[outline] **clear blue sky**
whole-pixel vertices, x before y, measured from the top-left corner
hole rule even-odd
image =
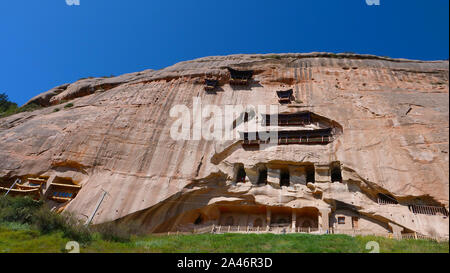
[[[380,0],[380,6],[368,6],[365,0],[181,0],[80,0],[80,6],[68,6],[65,0],[2,0],[0,6],[0,93],[4,92],[14,101],[21,105],[33,96],[61,84],[75,81],[81,77],[115,75],[147,69],[159,69],[181,61],[205,56],[244,53],[271,53],[320,51],[369,53],[386,56],[426,60],[448,59],[449,45],[449,0]]]

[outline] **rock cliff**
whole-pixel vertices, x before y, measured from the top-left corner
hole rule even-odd
[[[104,189],[108,194],[94,217],[94,224],[109,221],[138,221],[147,232],[186,230],[207,224],[265,226],[269,229],[272,223],[282,224],[287,220],[290,226],[329,228],[365,229],[390,232],[416,232],[431,235],[448,236],[448,213],[414,213],[412,206],[449,209],[449,61],[421,61],[352,54],[309,53],[304,54],[240,55],[209,57],[179,63],[161,70],[150,70],[109,78],[90,78],[57,87],[33,98],[28,103],[39,104],[45,108],[0,119],[0,179],[6,187],[17,178],[40,177],[58,177],[70,179],[82,187],[75,199],[63,204],[62,209],[86,216],[91,215]],[[223,107],[227,105],[278,105],[280,112],[286,114],[308,113],[317,119],[309,125],[298,125],[296,129],[315,130],[331,125],[335,134],[331,142],[306,145],[299,143],[253,148],[246,148],[242,140],[172,139],[171,129],[178,118],[170,116],[170,110],[181,104],[191,111],[198,100],[204,105]],[[238,70],[253,70],[252,80],[246,85],[231,85],[228,66]],[[288,104],[279,104],[276,91],[292,89],[293,101]],[[204,90],[205,78],[214,78],[219,82],[213,93]],[[382,205],[383,198],[391,199],[395,204]],[[185,122],[193,124],[195,112]],[[70,102],[74,106],[64,108],[65,102]]]

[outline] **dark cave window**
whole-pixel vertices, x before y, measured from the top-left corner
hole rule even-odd
[[[228,216],[226,219],[225,224],[227,226],[233,226],[234,224],[234,218],[232,216]]]
[[[338,224],[345,224],[345,217],[338,217]]]
[[[236,176],[236,182],[245,182],[246,177],[246,173],[244,168],[243,165],[239,165],[241,166],[238,166],[238,168]]]
[[[315,171],[314,166],[307,166],[305,170],[306,172],[306,181],[307,183],[311,182],[309,183],[314,183],[315,181]]]
[[[263,223],[261,219],[259,218],[257,218],[254,222],[253,227],[262,227],[263,225]]]
[[[261,169],[259,171],[258,181],[257,184],[260,185],[266,185],[267,183],[267,169],[265,168]]]
[[[203,218],[202,215],[199,215],[194,222],[195,225],[198,225],[202,223],[203,222]]]
[[[305,220],[302,225],[303,228],[308,228],[312,227],[312,226],[309,220]]]
[[[289,186],[290,184],[290,175],[288,170],[281,170],[280,175],[280,186]]]
[[[334,182],[342,182],[341,168],[340,165],[336,164],[331,168],[331,181]]]

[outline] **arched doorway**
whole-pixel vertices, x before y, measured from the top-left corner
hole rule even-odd
[[[319,225],[318,226],[319,220],[319,210],[315,207],[305,207],[298,209],[295,211],[297,227],[301,228],[305,228],[318,229]]]
[[[236,168],[236,175],[235,182],[238,183],[245,183],[246,179],[246,173],[243,164],[237,164],[235,168]]]
[[[225,224],[227,226],[233,226],[234,224],[234,218],[232,216],[228,216],[226,219]]]
[[[308,220],[304,220],[303,224],[302,222],[302,227],[305,228],[311,228],[312,226],[310,221]]]
[[[258,218],[254,220],[253,227],[261,227],[263,226],[263,222],[262,222],[261,218]]]
[[[199,214],[199,215],[194,222],[195,225],[198,225],[203,223],[203,218],[201,214]]]

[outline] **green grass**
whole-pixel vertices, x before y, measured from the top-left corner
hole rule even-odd
[[[9,229],[4,227],[0,227],[0,253],[55,253],[62,252],[68,239],[63,238],[62,233],[56,233],[44,235],[39,232],[35,230],[29,229],[21,229],[17,230]]]
[[[371,236],[359,237],[352,237],[345,235],[318,235],[296,234],[277,235],[273,234],[201,234],[197,235],[144,236],[140,237],[133,237],[130,241],[118,242],[104,240],[99,236],[95,236],[92,241],[80,245],[80,251],[87,253],[160,253],[164,252],[169,253],[252,253],[360,253],[369,252],[365,247],[367,242],[372,241],[378,242],[380,246],[380,252],[397,253],[426,253],[449,252],[449,244],[420,240],[396,240]],[[61,232],[57,232],[49,234],[43,234],[30,228],[24,227],[15,228],[0,226],[0,252],[28,253],[53,252],[51,253],[65,252],[65,245],[70,239],[65,238]]]
[[[374,241],[379,244],[381,252],[408,252],[412,253],[421,252],[449,252],[449,244],[420,240],[405,240],[399,241],[392,239],[371,236],[359,237],[353,237],[345,235],[324,235],[290,234],[281,235],[269,234],[208,234],[157,236],[153,235],[143,235],[142,230],[138,225],[131,223],[109,223],[87,227],[69,213],[57,214],[49,209],[43,201],[35,201],[29,198],[22,198],[0,197],[0,252],[31,253],[52,252],[50,253],[65,252],[66,242],[73,241],[79,242],[81,252],[109,253],[133,252],[204,253],[218,252],[225,253],[240,253],[244,252],[253,253],[292,253],[323,253],[360,253],[370,251],[365,248],[368,242]]]

